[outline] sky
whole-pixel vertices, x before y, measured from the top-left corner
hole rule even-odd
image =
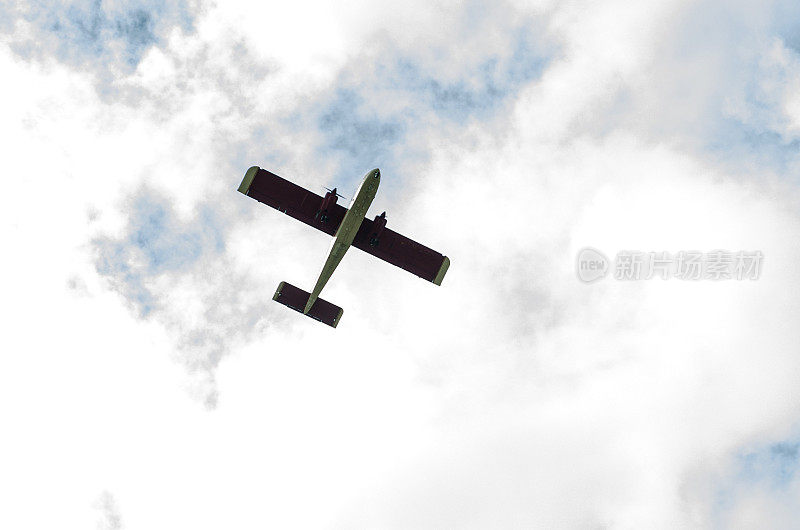
[[[793,1],[661,1],[339,2],[79,1],[58,3],[1,1],[0,10],[1,129],[5,173],[0,201],[0,232],[6,251],[0,263],[4,324],[0,339],[0,527],[20,529],[413,528],[794,528],[800,518],[800,277],[800,7]],[[270,300],[281,280],[310,289],[326,257],[330,237],[236,192],[243,174],[255,164],[318,193],[334,185],[348,200],[364,172],[379,166],[382,184],[368,216],[387,211],[388,226],[448,256],[452,264],[440,288],[352,249],[321,295],[346,311],[334,330]],[[759,275],[744,279],[617,279],[615,266],[626,253],[717,251],[761,253]],[[614,269],[596,282],[581,281],[576,257],[585,248],[596,249]]]

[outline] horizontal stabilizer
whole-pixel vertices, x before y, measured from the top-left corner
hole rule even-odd
[[[301,313],[303,313],[306,304],[311,293],[305,291],[286,282],[281,282],[278,287],[273,297],[274,300]],[[343,309],[319,297],[306,315],[335,328],[340,320],[343,313]]]

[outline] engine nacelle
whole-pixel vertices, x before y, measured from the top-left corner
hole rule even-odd
[[[327,215],[329,211],[337,202],[337,191],[335,187],[334,189],[328,192],[323,199],[321,207],[317,215],[321,222],[326,222],[330,216]]]
[[[377,246],[379,243],[380,237],[384,231],[387,223],[385,210],[381,215],[375,217],[373,223],[372,230],[370,235],[369,244],[372,246]]]

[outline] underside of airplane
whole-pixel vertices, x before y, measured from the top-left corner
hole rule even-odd
[[[372,219],[364,217],[375,195],[380,182],[380,170],[374,169],[365,174],[348,208],[337,204],[338,194],[335,188],[322,197],[262,168],[254,166],[248,169],[238,191],[332,236],[333,240],[329,254],[315,286],[310,293],[285,282],[280,283],[274,295],[273,300],[333,327],[337,326],[343,313],[342,308],[320,298],[320,293],[347,251],[352,246],[412,273],[439,286],[449,267],[450,261],[447,257],[386,227],[386,211]]]

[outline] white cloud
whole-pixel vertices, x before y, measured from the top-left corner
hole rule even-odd
[[[122,519],[113,496],[110,492],[104,491],[98,499],[96,503],[96,507],[100,513],[100,519],[96,527],[100,530],[117,530],[122,528]]]

